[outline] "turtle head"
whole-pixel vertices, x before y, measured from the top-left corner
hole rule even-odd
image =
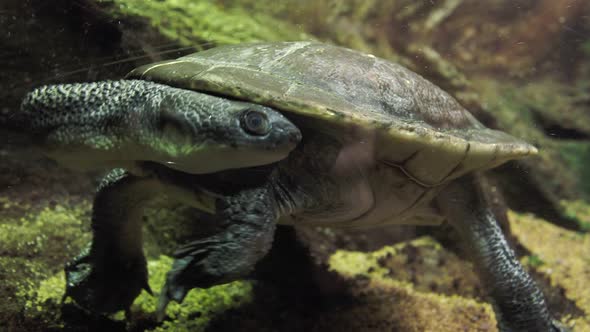
[[[31,137],[44,153],[67,167],[83,170],[111,167],[133,167],[137,162],[150,161],[164,164],[171,168],[194,174],[215,172],[228,169],[255,166],[272,163],[285,158],[301,139],[300,130],[280,113],[267,107],[140,80],[121,80],[86,83],[46,86],[33,90],[24,98],[18,116],[19,127]]]
[[[171,168],[190,173],[208,173],[227,169],[240,168],[269,164],[285,158],[297,145],[301,139],[301,131],[279,112],[269,107],[181,89],[171,89],[171,94],[164,96],[158,106],[158,110],[150,120],[150,125],[142,125],[138,132],[150,128],[144,133],[148,139],[144,141],[152,150],[151,155],[157,156],[157,161]]]

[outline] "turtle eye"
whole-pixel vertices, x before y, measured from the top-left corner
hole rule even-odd
[[[241,120],[241,125],[243,129],[252,134],[261,136],[268,134],[271,128],[271,125],[265,113],[249,110],[244,113]]]

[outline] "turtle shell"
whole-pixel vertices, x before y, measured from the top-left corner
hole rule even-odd
[[[220,95],[266,105],[282,111],[287,117],[292,116],[296,123],[318,130],[323,130],[343,139],[364,133],[376,141],[375,156],[378,160],[400,168],[410,177],[424,186],[435,186],[469,172],[494,167],[509,160],[537,153],[536,148],[505,133],[487,128],[478,121],[451,96],[419,75],[402,66],[371,55],[345,48],[316,42],[279,42],[230,45],[218,47],[172,60],[145,65],[132,71],[127,78],[150,80],[176,87]]]

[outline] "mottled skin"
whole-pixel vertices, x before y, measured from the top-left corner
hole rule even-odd
[[[363,64],[366,58],[350,51],[319,44],[302,43],[298,44],[264,44],[254,47],[259,68],[251,64],[242,68],[237,57],[230,71],[236,80],[247,70],[255,81],[266,74],[268,91],[251,100],[279,108],[290,120],[280,120],[285,128],[292,122],[303,134],[290,134],[286,150],[291,151],[287,158],[269,158],[252,169],[252,160],[262,160],[264,152],[249,160],[245,158],[232,159],[233,154],[222,155],[210,172],[197,172],[190,168],[208,167],[207,154],[185,154],[190,162],[183,172],[170,168],[158,158],[140,160],[131,171],[116,169],[103,181],[95,198],[92,220],[93,240],[92,245],[67,266],[67,295],[91,311],[108,313],[128,309],[133,300],[146,285],[146,269],[141,242],[141,214],[145,202],[162,192],[204,210],[217,219],[220,229],[218,234],[183,244],[175,253],[175,262],[160,293],[158,312],[161,319],[169,300],[181,302],[190,289],[223,283],[246,276],[270,248],[276,223],[360,227],[387,224],[438,224],[446,219],[458,230],[494,300],[502,331],[563,331],[551,318],[541,291],[522,267],[501,232],[495,217],[487,205],[473,171],[533,151],[529,147],[507,135],[484,128],[448,95],[408,70],[369,58],[365,81],[362,69],[357,76],[318,74],[315,79],[328,78],[346,82],[334,88],[319,82],[311,99],[324,95],[330,98],[349,89],[361,89],[341,109],[323,99],[332,109],[322,111],[293,96],[301,86],[293,83],[281,91],[281,78],[273,78],[265,68],[281,68],[280,59],[299,61],[298,52],[307,49],[305,76],[313,86],[314,65],[323,66],[330,60],[325,54],[345,54],[347,59],[336,58],[335,68],[340,64],[354,71],[354,56]],[[70,85],[35,90],[22,104],[26,120],[33,122],[43,116],[47,122],[47,115],[39,115],[45,104],[74,115],[63,123],[74,130],[67,141],[56,141],[53,146],[61,156],[74,157],[79,151],[68,151],[69,144],[83,140],[80,128],[94,128],[101,120],[78,112],[67,100],[80,100],[76,95],[89,95],[83,84],[70,91],[73,96],[56,106],[54,95]],[[92,98],[110,114],[131,114],[138,103],[113,102],[112,90],[103,91],[90,83]],[[379,100],[372,112],[346,108],[369,95],[368,104],[381,97],[362,90],[376,82],[376,89],[385,88],[392,98]],[[186,105],[186,99],[203,100],[199,105],[207,105],[211,96],[187,90],[174,95],[174,104]],[[150,91],[154,83],[133,81],[134,89]],[[181,70],[172,62],[173,68],[189,82],[197,76]],[[130,95],[124,80],[116,83],[122,96]],[[251,51],[245,46],[230,49],[244,56]],[[190,69],[197,56],[187,64],[181,60],[181,68]],[[243,81],[242,92],[257,88]],[[225,158],[236,169],[229,171],[223,167]],[[176,144],[169,144],[163,151],[178,151]],[[383,71],[371,77],[376,62]],[[237,93],[233,87],[216,93]],[[208,83],[220,76],[206,74]],[[158,85],[165,92],[179,89]],[[391,76],[392,84],[387,83],[388,75],[400,74],[401,78]],[[276,140],[265,133],[260,139]],[[401,104],[401,113],[395,114],[397,103]],[[225,143],[218,139],[209,148]],[[269,49],[273,55],[264,63]],[[292,152],[292,143],[301,139]],[[173,113],[187,111],[171,108]],[[293,105],[299,105],[303,111],[299,112]],[[129,140],[135,144],[139,140],[134,137]]]
[[[28,134],[43,153],[69,167],[80,170],[103,169],[107,167],[122,167],[139,171],[143,161],[153,161],[163,163],[174,169],[196,173],[208,173],[226,169],[264,164],[283,159],[295,146],[300,139],[299,130],[281,114],[265,106],[221,98],[158,84],[134,80],[89,83],[47,86],[34,90],[23,101],[21,110],[7,119],[0,119],[0,125],[15,132]],[[253,134],[244,127],[244,120],[248,113],[262,114],[273,129],[264,135]],[[121,112],[118,105],[125,105],[125,111]]]

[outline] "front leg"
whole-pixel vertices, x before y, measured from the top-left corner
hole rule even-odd
[[[92,231],[93,237],[91,245],[72,261],[66,265],[66,292],[64,296],[70,296],[81,306],[93,312],[104,313],[111,313],[121,310],[128,310],[134,300],[144,288],[151,293],[147,281],[147,269],[142,247],[142,230],[141,222],[144,204],[160,190],[161,184],[155,178],[133,176],[121,169],[115,169],[104,178],[99,186],[94,202],[92,214]]]
[[[245,276],[252,271],[256,263],[265,256],[271,247],[278,216],[278,207],[269,185],[264,185],[260,187],[244,189],[236,193],[218,198],[216,205],[216,219],[220,224],[222,231],[213,236],[188,243],[178,249],[174,255],[176,259],[172,268],[168,273],[166,283],[161,291],[158,308],[158,319],[163,318],[167,304],[172,300],[181,303],[189,290],[193,288],[204,288],[219,284],[231,282]]]
[[[485,202],[479,178],[475,176],[456,180],[440,193],[439,204],[442,211],[461,236],[481,277],[490,291],[495,303],[499,327],[502,332],[513,331],[533,331],[538,332],[563,331],[558,322],[553,321],[548,310],[543,294],[531,277],[524,269],[517,259],[513,251],[508,244],[490,208]]]

